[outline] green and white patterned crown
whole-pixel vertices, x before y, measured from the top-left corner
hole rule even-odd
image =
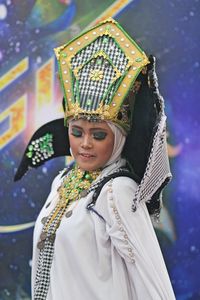
[[[68,43],[55,49],[55,51],[59,66],[59,73],[64,93],[64,100],[65,119],[72,118],[80,118],[108,120],[115,122],[126,129],[129,127],[129,118],[124,115],[119,118],[119,113],[122,115],[121,111],[126,110],[125,100],[136,79],[142,68],[149,63],[147,56],[125,31],[121,27],[114,19],[110,18],[83,33]]]

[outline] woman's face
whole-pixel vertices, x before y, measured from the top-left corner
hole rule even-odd
[[[86,120],[81,119],[77,120],[74,120],[69,123],[69,137],[70,145],[74,158],[81,169],[88,171],[93,171],[98,169],[104,166],[109,159],[112,153],[114,144],[114,135],[112,131],[108,125],[104,122],[90,122]]]

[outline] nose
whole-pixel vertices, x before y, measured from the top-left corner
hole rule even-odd
[[[91,149],[92,147],[92,140],[89,135],[85,134],[82,139],[81,146],[83,149]]]

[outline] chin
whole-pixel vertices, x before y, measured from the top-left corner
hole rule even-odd
[[[99,165],[84,163],[77,161],[78,166],[83,170],[86,171],[90,171],[88,172],[94,171],[102,167],[99,166]]]
[[[91,166],[87,166],[80,164],[81,165],[78,164],[81,169],[85,171],[91,172],[96,170],[100,168],[99,167]]]

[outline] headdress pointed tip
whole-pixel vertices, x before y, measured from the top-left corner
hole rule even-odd
[[[115,19],[111,17],[110,17],[106,19],[106,23],[107,22],[117,23]]]

